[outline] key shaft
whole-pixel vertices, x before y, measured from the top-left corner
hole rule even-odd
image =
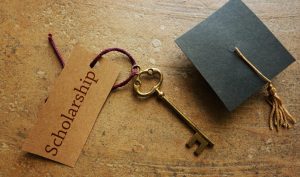
[[[188,126],[192,129],[194,130],[194,132],[199,134],[203,136],[204,139],[208,142],[211,147],[212,145],[213,147],[214,143],[210,141],[206,135],[202,132],[201,131],[190,119],[186,116],[165,96],[164,92],[163,92],[158,89],[156,89],[156,92],[159,98],[165,102],[178,116],[180,119],[182,121]]]
[[[165,102],[178,116],[180,120],[184,122],[186,126],[187,126],[194,131],[194,134],[185,145],[190,149],[193,145],[198,144],[198,146],[194,152],[195,155],[199,155],[207,146],[213,147],[214,143],[210,141],[208,137],[203,133],[201,131],[190,119],[186,116],[170,101],[168,99],[160,89],[163,80],[163,76],[159,69],[155,68],[149,68],[147,69],[139,72],[134,83],[134,91],[140,96],[145,98],[150,96],[154,94],[157,94],[159,98]],[[144,74],[154,77],[154,75],[158,76],[159,81],[149,90],[147,91],[142,91],[141,88],[142,82],[140,77]]]

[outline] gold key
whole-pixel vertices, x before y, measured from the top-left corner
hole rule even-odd
[[[213,147],[214,144],[208,138],[205,134],[201,132],[199,128],[187,117],[177,108],[166,98],[165,94],[161,91],[160,92],[160,87],[162,83],[163,79],[163,76],[160,70],[156,68],[149,68],[147,69],[142,71],[138,74],[134,83],[134,90],[139,96],[144,97],[148,97],[156,93],[161,100],[162,100],[179,115],[180,119],[194,131],[195,133],[186,144],[187,147],[190,148],[195,144],[199,144],[199,145],[195,151],[194,154],[198,156],[204,149],[206,147]],[[159,76],[159,82],[154,86],[153,86],[151,90],[147,92],[143,92],[141,91],[141,87],[142,83],[140,77],[145,74],[146,74],[152,77],[155,77],[155,74]]]

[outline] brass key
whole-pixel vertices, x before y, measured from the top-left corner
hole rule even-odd
[[[149,68],[147,69],[142,71],[138,74],[134,83],[134,90],[139,96],[144,97],[148,97],[156,93],[161,100],[162,100],[177,113],[182,121],[192,129],[195,133],[186,144],[187,147],[190,148],[195,144],[198,143],[199,145],[195,151],[194,154],[198,156],[204,149],[206,147],[213,147],[214,144],[209,139],[205,134],[201,132],[199,128],[187,117],[166,98],[165,94],[161,91],[160,92],[160,87],[162,83],[163,79],[163,76],[159,69],[155,68]],[[151,90],[147,92],[143,92],[141,91],[141,87],[142,83],[140,77],[145,74],[147,74],[152,77],[154,77],[156,73],[159,77],[159,81]]]

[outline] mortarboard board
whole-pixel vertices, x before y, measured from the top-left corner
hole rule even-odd
[[[240,59],[241,56],[237,54],[235,47],[238,47],[253,65],[270,80],[277,75],[295,60],[270,31],[248,7],[241,0],[231,0],[205,20],[178,38],[176,42],[185,54],[192,62],[230,112],[237,107],[266,84],[244,61]]]

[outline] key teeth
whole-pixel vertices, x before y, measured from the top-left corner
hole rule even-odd
[[[188,148],[190,148],[194,145],[191,145],[187,143],[186,144],[187,149]]]
[[[195,136],[194,134],[186,144],[186,147],[190,148],[196,143],[197,139],[198,139],[196,133]]]
[[[202,151],[200,153],[198,152],[196,151],[198,150],[194,151],[194,155],[197,156],[199,156]]]
[[[205,147],[209,146],[210,143],[201,136],[201,135],[197,133],[195,134],[194,134],[186,144],[186,147],[189,148],[191,148],[197,141],[199,144],[199,145],[195,151],[194,150],[194,155],[197,156],[198,156],[202,153],[205,148]]]
[[[202,142],[204,141],[200,142],[199,141],[200,145],[199,146],[194,153],[197,157],[199,155],[204,151],[205,147],[207,147],[208,146],[208,142]]]

